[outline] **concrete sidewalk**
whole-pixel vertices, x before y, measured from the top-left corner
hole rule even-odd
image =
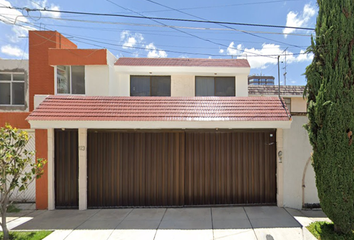
[[[316,220],[316,214],[309,210],[307,217],[303,211],[273,207],[216,207],[214,208],[163,208],[107,209],[87,210],[83,211],[75,210],[34,211],[9,218],[9,227],[13,230],[56,230],[45,240],[64,239],[70,240],[77,239],[127,239],[131,240],[136,239],[160,240],[165,239],[226,239],[249,239],[282,240],[313,239],[301,225]],[[319,218],[325,217],[322,212],[316,211]],[[300,220],[300,224],[296,219]]]

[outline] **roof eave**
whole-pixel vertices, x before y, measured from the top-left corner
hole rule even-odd
[[[292,121],[290,118],[289,120],[275,121],[70,121],[48,120],[29,120],[31,128],[38,129],[65,128],[72,128],[76,129],[80,128],[95,129],[274,129],[278,128],[283,129],[290,129]]]

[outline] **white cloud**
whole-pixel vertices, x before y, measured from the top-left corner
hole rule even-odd
[[[209,55],[208,59],[212,59],[211,55],[210,57]]]
[[[291,11],[287,14],[287,17],[286,26],[299,27],[306,27],[311,18],[316,14],[316,10],[310,4],[306,4],[304,7],[302,14],[301,14]],[[293,32],[297,29],[289,28],[285,28],[286,29],[283,29],[284,36],[286,39],[287,35],[288,34]]]
[[[234,46],[234,42],[231,42],[228,48],[227,49],[227,55],[240,55],[242,52],[242,44],[238,44],[236,48]]]
[[[167,53],[165,51],[157,49],[154,45],[155,44],[151,43],[147,45],[146,46],[145,50],[148,51],[147,57],[150,58],[165,58],[167,57]]]
[[[220,54],[224,53],[224,49],[220,49],[219,52]]]
[[[143,44],[142,43],[144,39],[143,35],[139,33],[134,33],[134,34],[127,30],[125,30],[121,32],[121,36],[122,48],[125,49],[133,48],[137,45]]]
[[[252,68],[264,69],[268,67],[269,65],[273,65],[277,64],[277,59],[276,55],[280,55],[280,61],[285,61],[285,52],[286,54],[286,60],[287,64],[295,63],[300,62],[311,61],[314,55],[310,54],[305,54],[305,50],[300,50],[300,54],[296,55],[289,51],[284,52],[279,45],[272,44],[268,44],[264,43],[261,49],[251,48],[244,48],[240,43],[235,49],[234,42],[231,42],[227,50],[227,55],[238,55],[237,58],[247,58]],[[273,55],[271,57],[266,55]]]
[[[28,30],[35,29],[27,25],[29,22],[28,20],[19,10],[7,8],[0,8],[0,23],[5,23],[10,25],[12,24],[12,34],[8,34],[6,35],[7,37],[10,41],[15,43],[20,41],[19,36],[23,36],[27,35]],[[1,6],[12,7],[11,3],[5,0],[0,0],[0,4]],[[13,25],[13,24],[22,25],[24,26],[19,26]]]
[[[36,1],[31,1],[32,6],[36,8],[41,8],[45,9],[50,10],[60,11],[60,7],[59,6],[52,3],[50,4],[47,3],[47,0],[39,1],[38,1],[34,0]],[[60,12],[52,12],[42,11],[41,14],[43,16],[56,18],[60,18],[61,14]]]
[[[28,54],[24,52],[24,51],[19,48],[15,46],[7,45],[1,47],[1,52],[7,55],[15,57],[19,57],[28,58]]]

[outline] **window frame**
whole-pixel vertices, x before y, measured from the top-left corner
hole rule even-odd
[[[171,79],[171,75],[130,75],[129,80],[129,95],[132,97],[171,97],[172,88]],[[133,77],[145,77],[150,79],[150,84],[149,93],[150,95],[142,96],[133,96],[131,93],[131,78]],[[169,94],[168,96],[164,96],[152,95],[151,96],[152,90],[152,78],[154,77],[168,77],[169,79],[170,85],[169,90]]]
[[[0,83],[9,83],[10,85],[10,104],[1,104],[0,102],[0,106],[7,106],[14,107],[19,106],[21,107],[26,105],[26,76],[25,72],[0,72],[0,74],[7,74],[11,75],[11,79],[9,80],[0,80]],[[23,104],[13,104],[13,83],[23,83],[23,87],[24,91],[23,92],[23,100],[24,98]],[[23,80],[14,80],[14,74],[17,75],[23,75]]]
[[[195,82],[194,80],[195,86],[195,96],[198,97],[213,97],[211,96],[220,97],[232,97],[236,96],[236,77],[234,76],[195,76]],[[234,82],[234,91],[233,95],[226,95],[219,96],[221,95],[216,95],[216,78],[233,78]],[[197,83],[196,85],[197,79],[198,77],[205,78],[213,78],[214,82],[214,95],[203,96],[201,95],[197,95]]]
[[[54,79],[55,95],[86,95],[86,79],[85,68],[86,70],[85,65],[56,65],[54,70]],[[72,93],[72,66],[83,66],[84,68],[84,91],[85,93],[81,94],[76,93]],[[69,74],[70,88],[70,92],[68,93],[58,93],[58,76],[57,72],[58,70],[58,66],[65,66],[70,67]]]

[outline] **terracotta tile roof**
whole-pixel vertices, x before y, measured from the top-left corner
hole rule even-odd
[[[248,91],[249,95],[257,95],[261,96],[266,95],[278,95],[278,85],[270,85],[272,86],[266,85],[249,85],[248,87]],[[285,86],[280,86],[280,95],[295,95],[302,96],[304,91],[305,86],[292,86],[289,85]]]
[[[246,59],[209,59],[187,58],[127,58],[123,57],[118,59],[115,64],[119,66],[166,66],[203,67],[245,67],[249,68],[250,66]]]
[[[29,116],[26,120],[87,121],[288,121],[289,119],[281,102],[277,97],[104,97],[82,96],[48,96]]]

